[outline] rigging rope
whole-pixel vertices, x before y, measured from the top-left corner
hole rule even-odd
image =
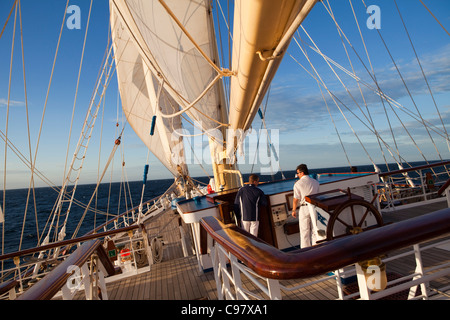
[[[450,36],[450,34],[442,24],[437,18],[431,11],[423,2],[422,0],[419,0],[422,4],[428,11],[438,23],[445,32]]]
[[[88,33],[91,15],[92,10],[93,0],[91,0],[90,5],[87,21],[86,29],[83,44],[80,62],[79,67],[76,87],[74,100],[73,104],[71,120],[69,130],[69,134],[66,152],[65,164],[63,176],[64,177],[66,176],[68,157],[71,139],[74,118],[76,106],[78,95],[79,86],[84,58],[86,44]],[[64,182],[63,180],[63,184],[64,186]]]
[[[381,92],[375,73],[369,53],[367,49],[366,42],[362,33],[355,11],[353,7],[352,0],[349,0],[349,2],[358,30],[366,55],[368,61],[371,69],[371,74],[363,62],[364,67],[373,80],[376,86],[378,91]],[[398,154],[399,156],[396,140],[392,128],[390,120],[388,116],[387,111],[384,100],[382,95],[377,95],[380,97],[380,101],[383,107],[384,113],[386,117],[387,122],[389,126],[392,138]],[[387,161],[383,150],[380,144],[379,146],[382,151],[383,158],[385,161],[386,167],[389,171],[389,165]],[[379,139],[377,138],[378,143],[380,143]],[[359,81],[358,84],[359,87]]]
[[[15,0],[11,9],[4,25],[0,34],[0,39],[1,39],[4,32],[14,9],[16,6],[18,2],[18,0]]]
[[[354,134],[365,151],[368,157],[371,161],[377,171],[377,168],[370,156],[363,145],[361,141],[356,133],[353,129],[347,118],[344,114],[342,110],[339,106],[337,102],[341,104],[358,120],[370,131],[374,134],[378,134],[364,122],[346,105],[334,94],[330,90],[320,76],[312,64],[307,55],[303,51],[303,53],[307,59],[314,71],[320,81],[320,85],[326,90],[336,105],[342,115],[351,129],[352,129]],[[392,152],[390,151],[391,147],[380,137],[381,140],[392,156]],[[310,73],[304,66],[297,62],[309,75],[315,78],[315,76]],[[403,161],[406,162],[406,160],[402,158]]]
[[[227,69],[220,69],[206,54],[200,47],[196,42],[195,40],[186,29],[176,16],[163,0],[159,0],[160,3],[175,22],[183,32],[189,39],[199,52],[210,65],[210,66],[216,70],[216,71],[221,77],[226,76],[230,76],[234,73]]]
[[[72,237],[72,239],[76,237],[83,221],[92,202],[94,198],[98,191],[98,189],[109,166],[114,157],[116,151],[120,144],[121,138],[122,133],[116,141],[108,159],[103,171],[98,182],[97,181],[96,187],[92,196],[91,197],[83,214]],[[123,134],[123,129],[122,132]]]
[[[344,41],[342,32],[336,20],[336,18],[331,7],[331,5],[328,0],[327,0],[328,8],[325,6],[324,2],[322,2],[325,8],[334,22],[341,41],[343,47],[352,70],[352,74],[356,74],[356,72],[345,43]],[[357,81],[358,88],[362,99],[363,100],[368,117],[366,115],[362,109],[356,101],[355,102],[361,112],[365,117],[372,127],[375,132],[377,132],[374,122],[372,117],[364,94],[361,87],[361,82]],[[388,162],[387,162],[384,151],[381,145],[380,139],[378,134],[376,134],[376,137],[379,148],[385,162],[386,166],[388,166]],[[355,16],[356,23],[360,32],[359,24]],[[365,44],[361,31],[360,34],[364,44]],[[382,100],[383,105],[384,107],[384,103]],[[350,5],[352,1],[350,0]],[[370,58],[368,56],[369,60],[370,62]],[[390,121],[389,125],[390,127]]]
[[[336,133],[337,135],[342,149],[349,165],[350,168],[351,166],[351,162],[348,156],[348,154],[344,145],[342,139],[331,112],[327,101],[322,90],[322,87],[319,82],[317,78],[313,75],[291,55],[290,55],[292,59],[304,69],[309,75],[315,79],[317,83],[323,99],[332,122]],[[300,44],[294,36],[294,41],[296,42],[299,47],[301,45]]]
[[[236,74],[228,69],[221,69],[216,65],[211,60],[201,49],[174,14],[168,7],[163,0],[159,0],[161,4],[174,21],[197,49],[200,53],[215,70],[218,74],[214,80],[207,87],[193,103],[189,103],[181,94],[174,89],[164,76],[163,74],[158,71],[159,67],[155,66],[149,57],[148,54],[142,47],[137,40],[135,35],[132,33],[129,25],[125,23],[124,27],[126,27],[131,38],[134,40],[138,50],[142,57],[149,70],[150,70],[165,82],[167,88],[182,101],[189,104],[189,106],[178,113],[173,115],[165,115],[161,113],[159,114],[165,118],[175,117],[193,108],[198,112],[212,121],[227,127],[228,124],[222,123],[212,118],[208,115],[195,108],[195,104],[213,87],[215,83],[223,77],[230,77]],[[114,0],[113,2],[115,9],[121,17],[123,22],[126,22],[122,14]]]
[[[375,163],[365,147],[346,116],[345,116],[335,99],[336,98],[325,84],[315,68],[314,69],[314,70],[316,74],[324,85],[324,87],[328,92],[332,98],[335,102],[336,105],[340,111],[348,125],[359,142],[369,159],[375,167]],[[302,29],[316,48],[321,55],[322,55],[320,50],[310,36],[303,26],[301,26]],[[345,88],[347,92],[349,92],[348,88],[344,85],[340,78],[334,70],[326,60],[325,60],[330,68],[331,68],[333,72],[338,79]],[[312,63],[306,54],[305,56],[311,65],[312,68]],[[304,54],[305,54],[303,50],[304,49],[301,49]],[[356,116],[353,112],[351,113]]]
[[[448,138],[448,134],[441,115],[435,99],[427,78],[415,48],[410,35],[406,26],[406,24],[402,16],[396,0],[394,0],[394,2],[407,35],[413,51],[415,55],[418,65],[420,68],[422,75],[427,86],[429,92],[442,125],[444,131],[447,138],[447,145],[450,151],[450,146]]]
[[[12,46],[11,50],[10,65],[9,77],[8,92],[7,105],[6,112],[5,131],[6,141],[8,138],[9,121],[10,101],[12,82],[12,76],[13,62],[15,42],[15,37],[17,21],[17,17],[18,7],[15,2],[14,6],[15,10],[15,16],[13,30]],[[4,163],[3,186],[3,216],[6,217],[6,192],[7,170],[6,172],[7,166],[7,144],[5,144],[4,159]],[[2,223],[2,255],[4,251],[4,247],[5,223]],[[3,267],[3,260],[2,265]]]
[[[404,79],[402,74],[399,69],[397,64],[390,51],[379,29],[375,29],[377,32],[392,62],[393,63],[396,70],[413,104],[414,105],[423,125],[426,130],[431,141],[440,159],[442,160],[441,154],[440,153],[431,135],[419,110],[415,100],[412,95]],[[367,7],[364,1],[365,0],[362,0],[363,4]]]
[[[28,145],[30,161],[31,164],[32,159],[31,138],[30,127],[29,123],[30,123],[29,115],[28,102],[27,85],[26,81],[25,60],[24,48],[23,33],[22,16],[21,7],[21,3],[19,0],[18,5],[19,14],[20,32],[21,43],[22,63],[23,74],[24,88],[24,94],[26,113],[27,129]],[[26,202],[24,216],[22,225],[22,229],[19,246],[18,250],[20,250],[22,245],[22,241],[25,229],[25,224],[27,215],[30,196],[30,189],[28,189]],[[35,219],[37,239],[40,239],[39,225],[38,218],[36,199],[34,184],[34,179],[32,189]]]

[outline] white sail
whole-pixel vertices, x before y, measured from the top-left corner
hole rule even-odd
[[[182,174],[187,174],[184,156],[182,138],[171,133],[181,130],[181,120],[179,116],[168,119],[159,117],[153,118],[157,113],[157,107],[161,112],[168,113],[179,111],[179,106],[160,85],[159,80],[154,77],[144,62],[128,32],[113,6],[111,12],[111,24],[118,80],[124,114],[126,115],[128,122],[139,137],[152,152],[171,173],[175,176],[179,175],[179,168]],[[153,121],[157,122],[152,127]]]
[[[223,120],[223,114],[220,108],[225,108],[225,104],[220,95],[221,86],[220,81],[221,77],[220,70],[215,66],[216,48],[214,31],[209,0],[167,0],[163,1],[111,0],[111,7],[125,23],[123,28],[128,31],[136,45],[138,51],[147,67],[158,77],[158,81],[164,81],[164,87],[183,110],[189,109],[186,113],[206,131],[213,128],[217,128]],[[160,116],[165,117],[174,113],[161,111]]]

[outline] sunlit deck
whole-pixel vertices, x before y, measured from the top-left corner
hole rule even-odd
[[[217,291],[213,272],[204,272],[199,270],[195,255],[184,258],[179,243],[179,232],[174,232],[178,227],[178,220],[176,215],[168,215],[165,220],[158,221],[159,226],[165,226],[163,236],[166,243],[163,262],[152,265],[150,271],[112,282],[107,284],[108,298],[113,300],[218,300]],[[328,280],[291,292],[283,292],[283,299],[288,300],[292,299],[311,300],[333,300],[338,298],[335,276],[331,276]],[[447,207],[445,202],[420,207],[408,209],[386,214],[386,222],[393,222],[406,219],[428,212],[432,212]],[[423,254],[422,258],[425,266],[432,266],[436,263],[444,261],[450,262],[450,246],[445,247],[433,248]],[[410,256],[397,261],[387,262],[387,272],[399,275],[411,272],[414,257]],[[450,283],[449,275],[429,283],[431,288],[439,288]],[[281,284],[287,287],[292,287],[315,279],[313,279],[281,281]],[[260,289],[243,277],[242,280],[247,290],[261,294]],[[84,300],[84,295],[81,291],[76,298]],[[450,234],[445,236],[450,239]]]

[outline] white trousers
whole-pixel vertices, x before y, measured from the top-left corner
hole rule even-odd
[[[311,217],[310,215],[309,208],[306,206],[301,206],[299,210],[299,218],[300,240],[300,244],[301,248],[304,248],[309,247],[316,244],[316,236],[312,229]]]
[[[242,221],[242,226],[244,230],[257,237],[258,235],[259,221]]]

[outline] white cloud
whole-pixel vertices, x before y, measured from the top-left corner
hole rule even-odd
[[[301,129],[309,129],[314,124],[330,122],[330,117],[320,90],[315,79],[307,75],[288,85],[283,79],[275,79],[272,86],[267,117],[272,127],[285,131],[297,131]],[[390,97],[396,101],[402,101],[409,110],[416,112],[415,107],[409,96],[408,90],[416,103],[415,98],[420,95],[429,95],[429,90],[415,58],[397,65],[408,87],[407,91],[396,70],[389,72],[390,66],[384,66],[375,71],[380,88]],[[349,82],[349,77],[343,77],[344,82],[348,87],[351,97],[340,83],[336,84],[336,78],[332,75],[325,76],[321,75],[325,80],[327,85],[338,99],[338,103],[342,110],[351,117],[349,110],[354,111],[360,117],[365,120],[365,118],[358,109],[358,105],[366,113],[365,104],[366,102],[374,112],[381,112],[383,107],[379,96],[366,86],[361,85],[364,101],[362,99],[360,89],[355,81]],[[450,92],[450,45],[442,47],[439,51],[432,54],[427,54],[421,57],[421,63],[429,84],[434,95]],[[331,112],[335,115],[340,113],[327,91],[322,86],[322,90]],[[372,82],[368,84],[374,89],[376,85]],[[362,77],[365,72],[361,71],[358,76]],[[418,105],[419,110],[424,106]],[[386,107],[390,109],[389,105],[385,103]]]
[[[20,107],[25,105],[26,104],[22,101],[10,100],[9,103],[10,106],[13,107]],[[0,107],[6,107],[8,104],[8,100],[3,98],[0,98]]]

